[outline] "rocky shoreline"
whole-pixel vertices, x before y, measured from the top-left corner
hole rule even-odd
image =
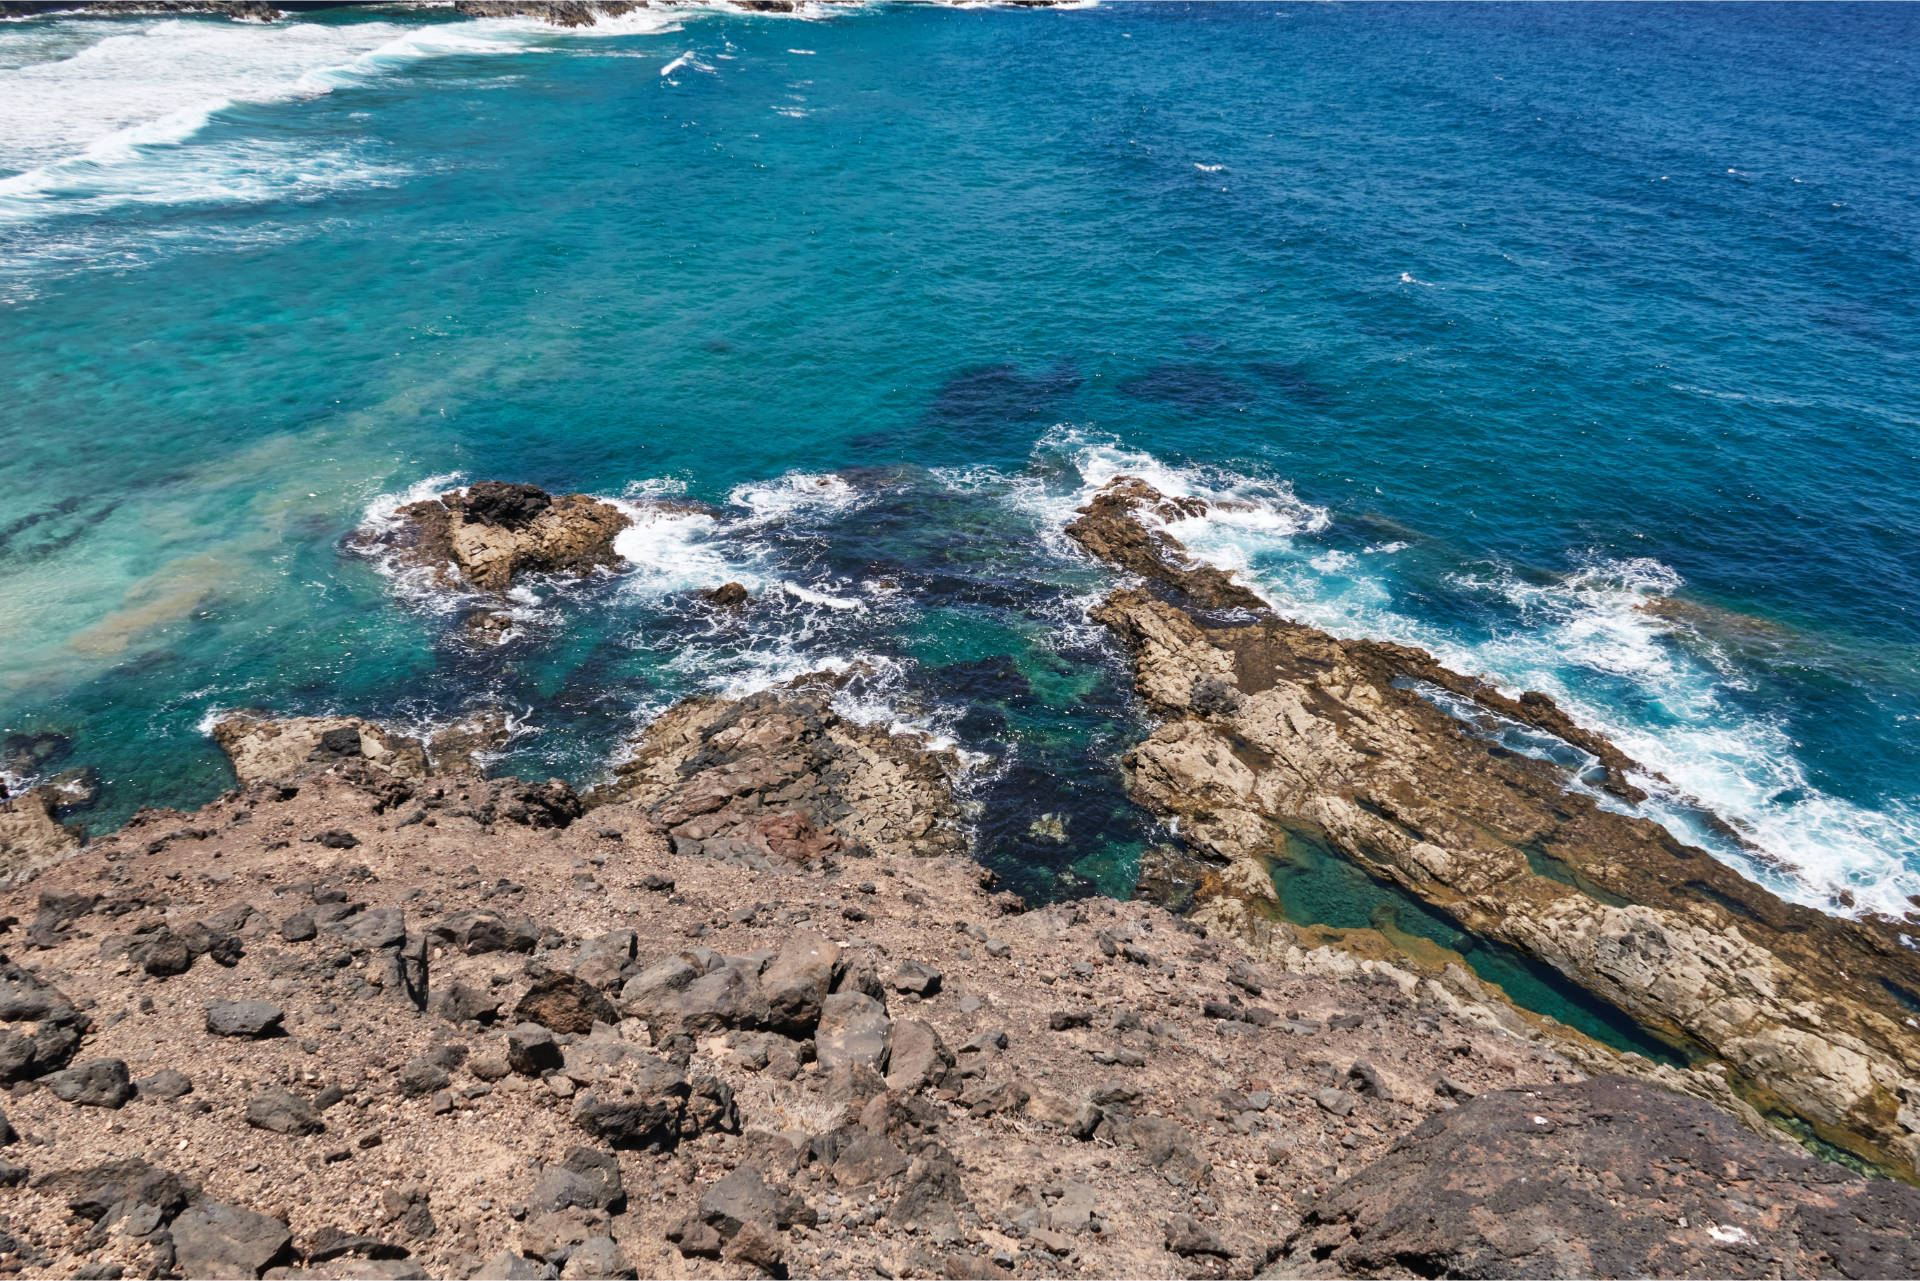
[[[1028,906],[971,859],[959,758],[930,739],[846,720],[824,672],[740,699],[690,698],[647,725],[597,788],[485,775],[507,722],[484,714],[423,741],[362,718],[232,713],[212,728],[239,786],[196,813],[148,810],[100,841],[62,825],[62,793],[44,786],[0,804],[0,1086],[0,1274],[158,1277],[1896,1275],[1919,1272],[1914,1031],[1898,996],[1920,985],[1894,923],[1841,921],[1782,903],[1699,851],[1574,789],[1562,767],[1497,749],[1419,692],[1436,688],[1587,751],[1594,791],[1633,804],[1639,767],[1537,694],[1511,700],[1411,649],[1340,640],[1281,620],[1227,574],[1193,565],[1162,526],[1194,505],[1122,479],[1069,529],[1089,553],[1138,578],[1095,612],[1123,643],[1156,728],[1123,762],[1129,791],[1178,835],[1143,866],[1141,896]],[[1438,949],[1409,950],[1380,933],[1295,927],[1277,910],[1272,869],[1303,838],[1557,971],[1687,1052],[1684,1067],[1618,1051],[1515,1004]],[[419,504],[357,546],[488,597],[521,572],[599,573],[626,516],[594,499],[484,483]],[[1865,1179],[1788,1141],[1769,1119],[1790,1120],[1896,1179]]]
[[[273,23],[287,16],[335,9],[367,7],[363,0],[137,0],[133,3],[80,0],[0,0],[0,18],[51,16],[74,17],[122,17],[141,14],[208,14],[246,22]],[[612,19],[650,8],[672,8],[672,0],[453,0],[452,10],[469,18],[531,17],[561,28],[591,27],[603,19]],[[852,5],[857,0],[728,0],[732,8],[749,13],[794,14],[811,5]],[[434,0],[386,0],[378,8],[440,8]],[[1072,2],[1067,0],[1003,0],[1009,7],[1042,8]],[[959,2],[955,0],[922,0],[927,3]]]
[[[1571,724],[1544,694],[1511,699],[1409,647],[1338,638],[1276,617],[1259,598],[1216,569],[1189,566],[1183,548],[1160,527],[1199,500],[1167,498],[1139,481],[1121,477],[1067,529],[1091,553],[1146,580],[1155,590],[1119,590],[1094,611],[1130,652],[1139,694],[1162,724],[1124,760],[1130,795],[1177,825],[1184,848],[1212,871],[1195,917],[1262,946],[1261,920],[1274,914],[1270,865],[1291,838],[1312,840],[1441,911],[1474,935],[1503,943],[1543,963],[1688,1053],[1701,1092],[1723,1098],[1728,1087],[1762,1111],[1794,1116],[1826,1140],[1909,1180],[1920,1163],[1920,963],[1904,922],[1838,919],[1783,901],[1649,820],[1622,814],[1575,790],[1566,768],[1492,744],[1421,693],[1424,686],[1471,699],[1486,714],[1544,730],[1594,755],[1606,791],[1631,803],[1645,797],[1625,776],[1635,765],[1607,742]]]

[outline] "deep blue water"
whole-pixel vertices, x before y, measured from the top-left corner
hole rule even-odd
[[[1037,893],[1124,887],[1151,827],[1118,792],[1115,756],[1143,732],[1114,652],[1083,611],[1110,582],[1057,534],[1075,502],[1113,473],[1252,501],[1254,510],[1180,533],[1202,556],[1242,568],[1285,611],[1340,632],[1412,640],[1512,688],[1545,688],[1668,779],[1652,811],[1688,833],[1702,804],[1747,830],[1774,862],[1753,870],[1804,902],[1897,908],[1920,887],[1920,545],[1915,257],[1920,238],[1920,10],[1910,6],[1124,6],[1058,11],[873,7],[798,20],[690,10],[580,35],[416,13],[361,13],[261,28],[207,18],[0,23],[0,540],[0,731],[58,731],[109,780],[100,827],[144,804],[195,805],[229,783],[202,725],[218,709],[341,710],[424,724],[501,703],[524,719],[502,768],[591,781],[643,717],[689,691],[745,688],[837,660],[875,665],[852,697],[860,714],[934,727],[983,757],[974,784],[986,854]],[[524,480],[635,501],[677,492],[718,505],[715,517],[651,520],[620,577],[532,592],[523,640],[477,655],[456,639],[457,603],[417,595],[339,544],[395,496],[446,476]],[[758,593],[743,624],[716,628],[685,594],[733,578]]]

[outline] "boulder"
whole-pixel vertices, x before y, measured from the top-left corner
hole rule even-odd
[[[292,1238],[285,1222],[213,1200],[198,1201],[174,1218],[170,1226],[178,1268],[183,1276],[207,1278],[256,1277],[289,1253]]]
[[[854,1064],[884,1072],[891,1024],[884,1006],[872,997],[856,992],[840,992],[826,998],[815,1036],[816,1057],[823,1072],[830,1072],[841,1066]]]
[[[255,999],[210,1001],[205,1008],[205,1027],[208,1032],[220,1036],[250,1039],[259,1039],[280,1034],[284,1014],[280,1008],[268,1002]]]
[[[312,1104],[279,1088],[269,1088],[248,1101],[245,1116],[248,1124],[257,1128],[289,1136],[300,1136],[322,1133],[326,1127],[319,1114]]]
[[[620,1015],[611,1002],[591,984],[564,972],[552,971],[539,978],[515,1006],[513,1016],[517,1023],[535,1023],[560,1033],[584,1034],[591,1031],[595,1022],[611,1025],[619,1023]]]
[[[74,1105],[118,1109],[136,1094],[125,1061],[109,1058],[99,1058],[53,1073],[41,1079],[41,1083],[58,1098]]]
[[[1284,1276],[1400,1277],[1416,1259],[1421,1275],[1576,1277],[1599,1276],[1909,1276],[1920,1273],[1919,1188],[1865,1179],[1795,1148],[1758,1138],[1713,1106],[1627,1077],[1597,1077],[1573,1083],[1487,1093],[1429,1118],[1400,1144],[1310,1205],[1280,1258]]]
[[[655,1000],[649,1017],[659,1037],[684,1033],[699,1034],[728,1029],[755,1029],[767,1026],[772,1013],[757,976],[749,965],[733,963],[698,977],[679,990],[669,990]]]
[[[923,1087],[937,1087],[943,1084],[955,1063],[955,1057],[932,1027],[920,1019],[904,1019],[892,1022],[889,1032],[886,1083],[889,1089],[902,1093],[910,1093]]]
[[[816,931],[803,929],[794,931],[758,978],[769,1012],[768,1025],[785,1034],[797,1037],[808,1036],[819,1021],[822,1005],[829,994],[841,961],[841,949]]]
[[[562,1052],[551,1031],[542,1025],[528,1022],[516,1025],[508,1031],[506,1038],[506,1060],[512,1071],[525,1076],[538,1076],[547,1071],[559,1068],[563,1063]]]

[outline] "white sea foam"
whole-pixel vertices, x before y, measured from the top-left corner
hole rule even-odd
[[[377,537],[396,533],[402,525],[398,513],[402,508],[431,499],[460,485],[464,473],[450,472],[427,477],[400,490],[376,495],[364,508],[358,530]],[[396,593],[413,604],[437,612],[449,612],[470,600],[470,594],[448,590],[436,582],[434,573],[427,567],[401,565],[394,556],[375,554],[372,562],[391,582]]]
[[[1488,676],[1509,695],[1539,689],[1668,781],[1639,779],[1652,795],[1647,811],[1687,839],[1709,846],[1791,899],[1834,911],[1844,890],[1858,909],[1900,915],[1907,895],[1920,891],[1920,805],[1905,799],[1867,808],[1814,787],[1784,722],[1745,709],[1739,699],[1751,681],[1738,662],[1675,619],[1643,608],[1684,586],[1675,570],[1656,559],[1585,556],[1568,572],[1545,580],[1496,568],[1458,574],[1455,585],[1484,599],[1497,620],[1485,635],[1471,635],[1417,618],[1397,608],[1392,561],[1381,556],[1363,560],[1319,540],[1331,524],[1329,512],[1297,498],[1285,483],[1206,468],[1180,467],[1071,428],[1058,428],[1040,442],[1036,455],[1067,462],[1080,483],[1001,477],[983,468],[936,473],[956,490],[1006,486],[1007,500],[1063,526],[1100,486],[1119,474],[1136,475],[1171,496],[1200,496],[1221,506],[1204,517],[1165,524],[1199,562],[1234,571],[1280,613],[1344,637],[1372,637],[1425,647],[1455,670]],[[1701,809],[1732,825],[1763,854],[1757,862],[1716,836]],[[1405,541],[1366,547],[1377,554],[1403,550]]]
[[[676,57],[660,69],[660,76],[666,77],[683,68],[687,68],[712,74],[717,74],[715,68],[701,61],[695,50],[689,50]]]
[[[748,509],[748,520],[753,523],[784,521],[807,515],[832,515],[852,509],[864,501],[863,494],[838,475],[792,472],[772,481],[738,485],[728,494],[728,503]]]
[[[90,213],[120,203],[257,203],[395,183],[408,171],[383,162],[358,140],[321,149],[257,137],[230,138],[211,146],[194,142],[216,115],[238,104],[279,102],[314,97],[404,71],[421,60],[459,56],[483,57],[556,47],[574,36],[648,34],[679,29],[675,13],[643,11],[567,33],[530,18],[428,24],[287,22],[265,26],[170,18],[93,27],[103,34],[63,56],[32,60],[0,71],[0,168],[20,171],[0,181],[0,219],[32,218],[51,212]],[[34,27],[5,34],[9,44],[52,37]]]
[[[715,516],[704,512],[620,499],[610,501],[633,522],[614,537],[614,550],[631,568],[624,591],[631,595],[659,597],[716,587],[735,580],[755,592],[765,584],[763,578],[751,565],[730,560],[720,541],[721,523]]]
[[[861,611],[867,608],[865,603],[856,598],[836,595],[782,579],[779,585],[782,590],[796,600],[840,611]]]

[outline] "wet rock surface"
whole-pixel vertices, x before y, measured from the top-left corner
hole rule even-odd
[[[1211,569],[1196,569],[1160,524],[1190,514],[1194,498],[1167,498],[1132,477],[1115,480],[1067,531],[1096,555],[1153,581],[1155,591],[1120,590],[1094,612],[1128,648],[1139,693],[1162,723],[1123,763],[1132,797],[1178,824],[1200,894],[1193,919],[1257,942],[1276,913],[1268,861],[1287,837],[1315,842],[1435,906],[1475,934],[1518,948],[1689,1052],[1719,1059],[1830,1140],[1909,1176],[1920,1163],[1920,1113],[1903,1102],[1920,1089],[1920,1037],[1907,1006],[1920,991],[1920,960],[1892,922],[1842,920],[1784,902],[1649,820],[1619,814],[1572,790],[1563,768],[1493,746],[1417,691],[1425,686],[1470,699],[1485,713],[1555,733],[1596,755],[1606,787],[1629,802],[1641,796],[1625,775],[1634,763],[1535,693],[1511,699],[1407,646],[1339,639],[1275,617],[1258,598]],[[1694,1073],[1696,1088],[1730,1102],[1718,1080]]]
[[[403,570],[419,573],[441,587],[503,595],[519,576],[532,573],[580,575],[618,564],[613,539],[632,522],[614,506],[583,494],[549,495],[535,486],[500,482],[482,482],[401,508],[390,523],[352,535],[347,544],[352,551],[381,558]]]
[[[1920,1245],[1911,1230],[1920,1219],[1920,1189],[1884,1181],[1870,1182],[1804,1154],[1761,1141],[1708,1104],[1627,1079],[1603,1076],[1580,1082],[1489,1094],[1427,1120],[1386,1154],[1311,1206],[1269,1275],[1286,1277],[1399,1276],[1512,1277],[1667,1276],[1910,1276],[1920,1272]]]

